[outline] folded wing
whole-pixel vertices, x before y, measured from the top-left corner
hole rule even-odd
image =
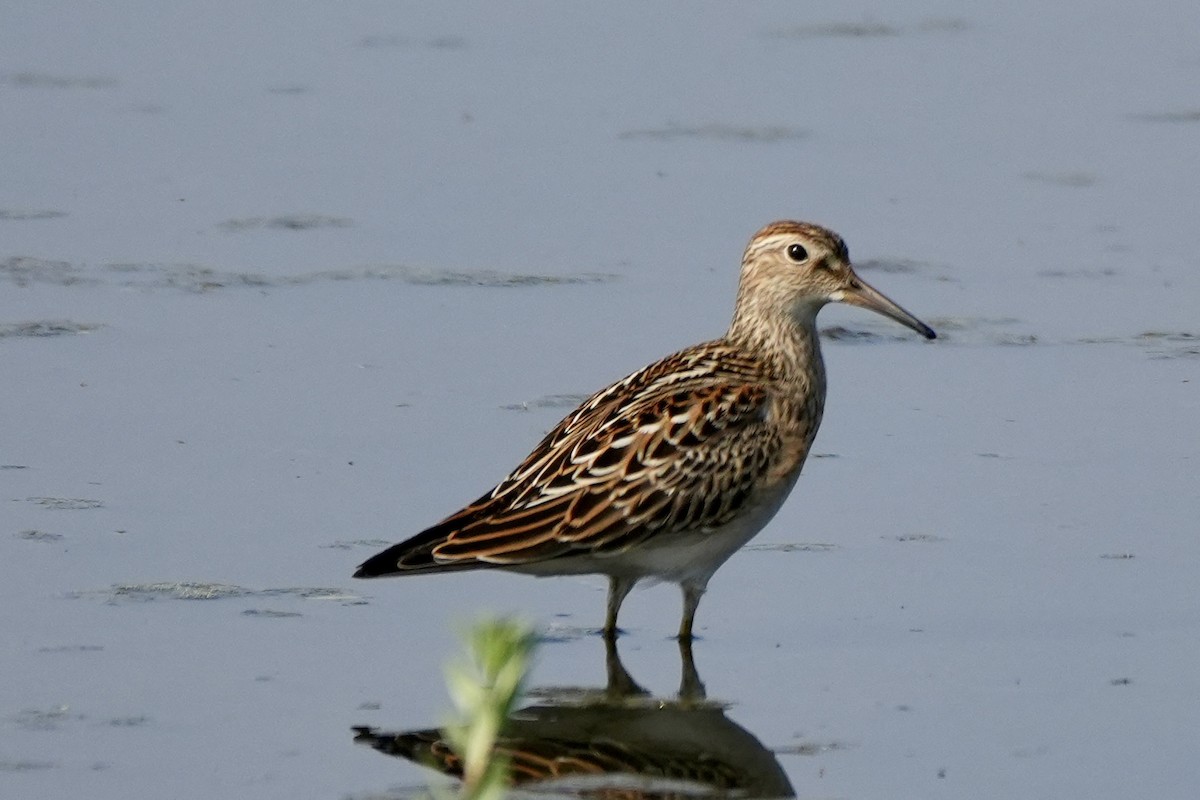
[[[487,495],[427,530],[378,554],[360,567],[355,577],[519,565],[587,553],[600,556],[620,553],[655,536],[678,536],[722,525],[737,515],[782,445],[766,423],[771,387],[750,376],[760,373],[746,357],[720,343],[690,349],[659,362],[594,395],[552,430],[518,468]]]

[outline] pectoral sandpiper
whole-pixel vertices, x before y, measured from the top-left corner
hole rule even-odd
[[[713,572],[772,519],[796,481],[822,419],[826,380],[816,324],[817,312],[829,302],[843,302],[878,312],[933,340],[933,330],[860,279],[853,270],[845,244],[837,234],[813,224],[783,220],[757,231],[744,253],[733,320],[724,337],[688,348],[650,365],[596,393],[553,428],[526,459],[491,491],[432,527],[377,554],[360,565],[354,576],[363,578],[495,567],[540,576],[597,573],[610,577],[605,634],[615,637],[620,606],[636,582],[646,577],[679,583],[684,597],[679,639],[691,639],[695,610]]]

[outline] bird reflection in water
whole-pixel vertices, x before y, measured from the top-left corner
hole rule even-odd
[[[530,690],[534,703],[517,711],[508,719],[497,742],[497,751],[508,760],[508,781],[514,787],[612,800],[641,800],[732,795],[757,798],[794,798],[794,791],[773,752],[725,715],[725,705],[707,700],[692,657],[690,641],[680,643],[683,676],[677,697],[655,698],[639,686],[621,663],[614,637],[605,637],[607,684],[604,688],[571,687]],[[367,727],[355,727],[355,741],[460,779],[463,764],[441,729],[388,731]]]

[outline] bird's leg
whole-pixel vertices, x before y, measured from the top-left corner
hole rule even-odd
[[[604,632],[605,637],[614,639],[618,635],[617,620],[618,614],[623,601],[636,583],[636,579],[625,578],[612,575],[610,579],[610,585],[607,604],[607,611]]]
[[[706,581],[702,583],[692,583],[686,582],[681,585],[683,596],[683,615],[678,637],[681,642],[693,639],[692,631],[695,613],[701,597],[706,589]]]
[[[692,651],[692,640],[680,638],[679,643],[682,670],[680,687],[678,694],[682,701],[697,701],[706,699],[706,690],[695,666]]]

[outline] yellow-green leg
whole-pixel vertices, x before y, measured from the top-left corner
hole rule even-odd
[[[625,598],[632,589],[637,579],[625,578],[610,575],[610,587],[608,596],[606,620],[604,631],[605,637],[615,638],[618,634],[617,619],[620,608]]]

